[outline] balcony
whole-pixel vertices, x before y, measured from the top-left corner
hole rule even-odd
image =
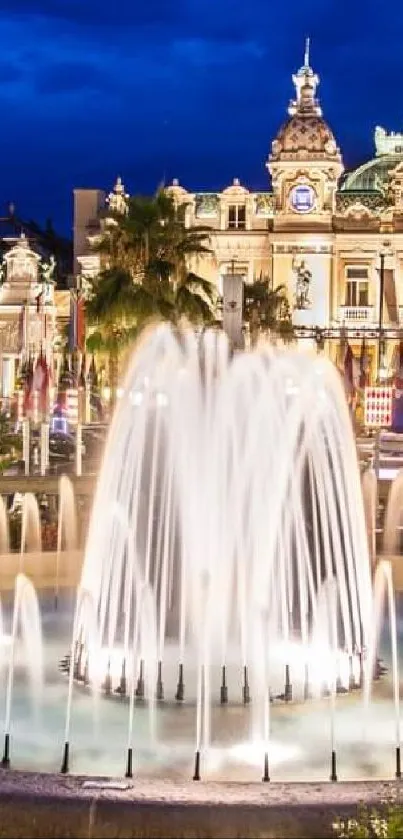
[[[375,311],[373,306],[339,306],[339,321],[344,324],[348,325],[365,324],[373,324],[375,321]]]

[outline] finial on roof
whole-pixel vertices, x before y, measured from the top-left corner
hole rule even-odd
[[[310,37],[306,37],[305,44],[304,65],[305,69],[310,67]]]
[[[106,203],[109,205],[109,209],[118,214],[126,214],[128,210],[128,206],[129,194],[125,192],[125,188],[121,177],[117,177],[116,183],[106,199]]]

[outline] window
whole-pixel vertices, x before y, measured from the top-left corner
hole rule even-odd
[[[230,205],[228,209],[228,229],[240,229],[244,230],[246,227],[246,208],[245,204],[241,205]]]
[[[369,304],[369,292],[368,271],[368,267],[346,267],[346,294],[345,305],[351,307],[367,307]]]

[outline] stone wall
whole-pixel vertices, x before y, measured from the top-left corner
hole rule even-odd
[[[80,581],[83,558],[83,551],[77,550],[75,551],[62,551],[58,557],[56,551],[37,553],[33,552],[24,554],[22,559],[18,553],[4,554],[0,556],[0,591],[6,591],[14,588],[15,577],[21,571],[29,577],[37,588],[50,588],[55,586],[57,581],[60,587],[76,587]]]

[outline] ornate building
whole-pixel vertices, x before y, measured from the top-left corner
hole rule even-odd
[[[403,135],[389,133],[378,127],[375,131],[375,158],[344,176],[342,155],[332,131],[323,116],[317,96],[319,77],[310,66],[308,42],[303,65],[293,77],[296,97],[290,102],[287,118],[273,140],[266,164],[271,180],[271,190],[253,193],[235,178],[230,186],[217,193],[192,193],[175,180],[168,188],[176,201],[186,203],[188,225],[210,225],[213,253],[193,266],[199,273],[216,284],[221,294],[226,277],[241,276],[247,284],[264,277],[275,287],[282,284],[286,287],[298,338],[306,344],[318,342],[336,360],[347,339],[356,358],[360,355],[365,337],[366,368],[373,380],[378,374],[385,378],[395,370],[395,351],[403,324]],[[76,270],[87,276],[99,271],[99,257],[91,253],[90,241],[104,223],[108,204],[124,212],[127,195],[120,179],[107,200],[100,190],[76,190],[74,231]]]
[[[23,370],[29,360],[32,365],[41,356],[52,373],[55,366],[55,357],[63,328],[69,317],[70,292],[66,290],[67,275],[71,270],[72,247],[68,241],[57,236],[49,222],[44,231],[33,222],[26,223],[16,216],[14,205],[10,205],[7,215],[0,218],[0,396],[3,406],[13,396]]]

